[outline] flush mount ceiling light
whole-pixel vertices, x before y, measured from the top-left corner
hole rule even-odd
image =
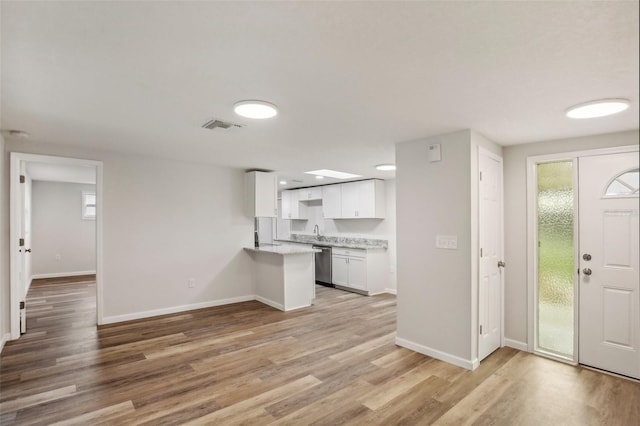
[[[380,165],[376,165],[375,168],[380,171],[395,171],[396,169],[396,168],[395,164],[378,164]]]
[[[314,177],[318,180],[321,180],[325,178],[323,177],[325,176],[317,175]]]
[[[258,119],[266,119],[271,118],[277,115],[278,111],[275,105],[268,102],[256,100],[246,100],[238,102],[234,105],[234,112],[239,115],[247,118]]]
[[[361,177],[361,175],[359,175],[343,172],[326,169],[319,169],[321,170],[308,171],[303,173],[309,174],[340,179],[345,179]]]
[[[575,105],[567,109],[566,114],[567,117],[577,119],[593,118],[606,116],[618,113],[624,111],[629,107],[630,101],[626,99],[602,99],[587,102]]]
[[[287,183],[287,181],[283,180],[279,181],[279,184],[282,185],[286,185]]]
[[[5,132],[9,135],[8,136],[20,138],[27,138],[31,135],[29,133],[21,130],[14,129],[10,129]]]

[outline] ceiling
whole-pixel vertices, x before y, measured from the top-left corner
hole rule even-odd
[[[302,171],[327,168],[378,178],[393,177],[393,172],[376,172],[375,164],[394,162],[394,143],[470,128],[503,145],[637,129],[639,84],[638,2],[120,2],[1,2],[2,114],[0,128],[26,130],[36,142],[70,145],[238,167],[276,170],[283,176],[304,180],[296,186],[320,183]],[[570,120],[563,115],[566,107],[605,96],[630,98],[632,108],[615,116],[591,120]],[[251,120],[235,116],[231,108],[236,101],[259,98],[277,104],[281,113],[272,120]],[[212,117],[244,124],[243,128],[207,130],[200,127]]]

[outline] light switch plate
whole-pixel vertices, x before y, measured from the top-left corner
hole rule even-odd
[[[456,250],[457,248],[457,236],[451,236],[440,235],[436,236],[436,248],[445,249]]]
[[[428,158],[430,162],[434,162],[441,161],[441,145],[439,144],[433,144],[428,146]]]

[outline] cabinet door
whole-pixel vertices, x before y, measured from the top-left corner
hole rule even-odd
[[[299,198],[300,201],[305,201],[318,200],[322,199],[322,186],[317,187],[305,188],[298,190],[300,191]]]
[[[342,211],[342,218],[354,218],[358,217],[359,193],[361,187],[359,182],[355,182],[351,183],[346,183],[341,185],[342,194],[341,198],[342,206],[341,213]]]
[[[256,217],[277,217],[277,176],[275,173],[259,172],[249,172],[246,178],[250,180],[246,184],[249,191],[248,195],[250,198],[249,202],[251,207],[251,216]]]
[[[337,256],[333,255],[332,258],[332,283],[338,285],[349,286],[348,277],[348,258],[343,256]]]
[[[293,191],[282,191],[281,194],[281,218],[284,219],[291,219],[291,192]]]
[[[349,257],[347,265],[348,265],[348,271],[349,287],[361,290],[367,290],[366,263],[366,259],[360,258]]]
[[[322,201],[323,217],[326,219],[332,219],[341,218],[341,189],[342,185],[337,184],[335,185],[328,185],[322,187]]]
[[[290,207],[290,219],[298,219],[302,218],[299,201],[300,190],[291,190],[289,195]]]
[[[358,196],[357,217],[370,218],[376,217],[375,206],[376,208],[376,202],[375,181],[371,180],[358,182]]]

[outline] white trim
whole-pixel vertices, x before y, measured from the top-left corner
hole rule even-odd
[[[504,340],[504,346],[510,347],[521,351],[528,352],[529,352],[528,345],[526,342],[523,342],[506,338]]]
[[[414,351],[431,357],[469,370],[475,370],[479,365],[477,358],[473,360],[468,360],[437,350],[419,344],[399,337],[396,337],[395,341],[396,345],[404,347]]]
[[[0,353],[1,353],[6,343],[6,342],[10,340],[11,335],[10,333],[6,333],[1,337],[0,342]]]
[[[110,316],[103,317],[103,324],[109,324],[140,319],[176,313],[212,307],[250,301],[257,300],[257,296],[250,295],[248,296],[244,296],[232,298],[215,300],[185,305],[176,306],[120,315]]]
[[[96,296],[97,307],[96,312],[98,326],[103,323],[103,282],[102,278],[103,264],[103,251],[102,247],[103,235],[103,222],[102,218],[103,202],[103,165],[101,161],[45,155],[31,154],[16,152],[10,152],[10,159],[10,281],[10,304],[9,308],[11,339],[16,339],[20,337],[19,322],[19,305],[20,299],[17,276],[19,271],[17,266],[18,258],[18,240],[19,236],[17,212],[15,206],[19,205],[19,178],[20,172],[19,168],[21,162],[37,162],[51,164],[96,167],[96,194],[97,198],[96,223]]]
[[[32,280],[35,279],[56,278],[63,277],[69,277],[87,275],[95,275],[97,271],[93,270],[94,271],[86,271],[64,272],[50,273],[36,274],[32,275]]]
[[[283,305],[261,296],[256,295],[255,297],[254,295],[252,300],[254,300],[258,301],[264,304],[279,310],[284,311],[284,307]]]
[[[395,295],[397,295],[397,289],[385,288],[385,291],[383,292]]]

